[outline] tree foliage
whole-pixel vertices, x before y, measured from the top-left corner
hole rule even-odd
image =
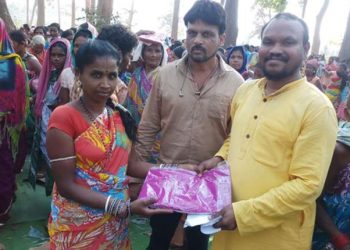
[[[251,7],[256,10],[256,18],[254,22],[255,24],[255,28],[252,32],[251,35],[252,37],[256,35],[260,34],[261,29],[265,23],[267,23],[276,13],[283,12],[285,9],[287,5],[287,0],[255,0],[255,4]]]
[[[269,13],[273,13],[280,12],[284,11],[287,5],[287,0],[256,0],[255,3],[255,5],[259,6],[259,7],[264,9],[268,11]],[[271,16],[270,17],[271,19]]]
[[[92,24],[99,30],[103,25],[107,24],[111,24],[118,23],[119,21],[119,17],[118,13],[114,16],[112,12],[113,10],[113,0],[99,0],[98,3],[97,8],[95,8],[95,1],[93,0],[86,0],[85,3],[85,8],[82,10],[84,11],[86,16],[77,18],[76,20],[80,20],[84,19]]]

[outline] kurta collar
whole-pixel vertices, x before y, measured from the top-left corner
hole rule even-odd
[[[305,83],[306,81],[306,77],[303,77],[299,79],[286,84],[281,88],[274,92],[269,95],[268,96],[268,97],[275,96],[288,91],[292,89],[296,88],[300,85]],[[258,86],[261,91],[263,96],[267,96],[265,94],[265,88],[267,81],[267,79],[265,78],[261,78],[263,79],[258,80]]]

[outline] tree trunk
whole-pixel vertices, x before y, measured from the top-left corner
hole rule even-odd
[[[16,26],[15,26],[10,14],[8,10],[6,0],[0,0],[0,16],[5,23],[7,31],[11,31],[16,29]]]
[[[304,20],[307,5],[308,1],[309,0],[304,0],[302,4],[303,4],[302,9],[302,17]]]
[[[35,0],[33,6],[31,16],[29,23],[30,27],[32,25],[35,12],[37,5],[37,0]]]
[[[236,45],[236,42],[238,34],[238,26],[237,22],[238,18],[238,0],[226,0],[225,4],[226,18],[226,39],[224,45],[225,49],[226,48],[231,45]]]
[[[315,55],[317,55],[319,54],[320,42],[320,30],[323,18],[328,6],[329,2],[329,0],[324,0],[323,4],[316,18],[315,32],[314,34],[312,46],[311,53]]]
[[[71,5],[72,9],[71,22],[71,27],[75,27],[75,18],[76,20],[75,15],[76,11],[75,0],[72,0],[72,7]]]
[[[26,3],[26,22],[29,26],[29,0],[27,0]]]
[[[93,16],[93,15],[95,11],[95,1],[93,0],[85,0],[85,6],[86,20],[91,23],[94,23]]]
[[[174,0],[174,5],[172,21],[172,26],[171,37],[175,40],[177,40],[178,32],[179,13],[180,1],[180,0]]]
[[[60,4],[60,0],[57,0],[57,5],[58,9],[57,7],[58,11],[58,23],[61,24],[61,17]]]
[[[38,0],[38,11],[37,26],[44,26],[45,24],[45,0]]]
[[[341,48],[339,54],[339,59],[341,62],[343,61],[347,63],[348,65],[350,62],[350,10],[349,13],[347,22],[346,29],[344,36],[344,37]]]
[[[128,28],[130,29],[132,28],[132,24],[135,11],[134,6],[134,0],[131,0],[131,7],[129,11],[129,15],[127,23]]]
[[[111,20],[113,8],[113,0],[98,0],[97,13],[100,20],[99,23],[104,24],[109,24]]]

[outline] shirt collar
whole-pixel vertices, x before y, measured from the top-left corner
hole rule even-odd
[[[273,96],[278,95],[282,93],[286,92],[297,87],[302,84],[306,82],[306,77],[303,77],[299,79],[288,83],[276,91],[270,94],[269,96]],[[263,78],[259,80],[258,81],[257,83],[259,88],[262,92],[263,96],[265,96],[265,87],[267,82],[267,78]]]
[[[222,57],[217,54],[216,56],[219,60],[219,76],[220,76],[225,73],[229,71],[236,71],[231,67],[224,61]],[[176,61],[176,66],[185,76],[187,72],[187,67],[188,55],[187,55],[182,58]]]

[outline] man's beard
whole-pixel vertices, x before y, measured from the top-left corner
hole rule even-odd
[[[199,45],[196,45],[192,47],[190,52],[189,55],[189,56],[194,62],[199,63],[207,62],[209,60],[217,54],[217,50],[212,54],[208,56],[207,57],[206,51],[203,47]],[[193,50],[196,49],[203,51],[203,57],[193,57],[192,54],[192,50]]]
[[[269,71],[267,70],[265,65],[268,61],[273,59],[275,60],[279,60],[286,63],[288,62],[289,58],[287,55],[272,55],[264,59],[265,63],[263,64],[262,65],[262,70],[264,74],[265,77],[270,80],[280,80],[292,75],[295,74],[296,71],[300,70],[300,66],[299,65],[293,68],[285,68],[280,71],[274,72]]]

